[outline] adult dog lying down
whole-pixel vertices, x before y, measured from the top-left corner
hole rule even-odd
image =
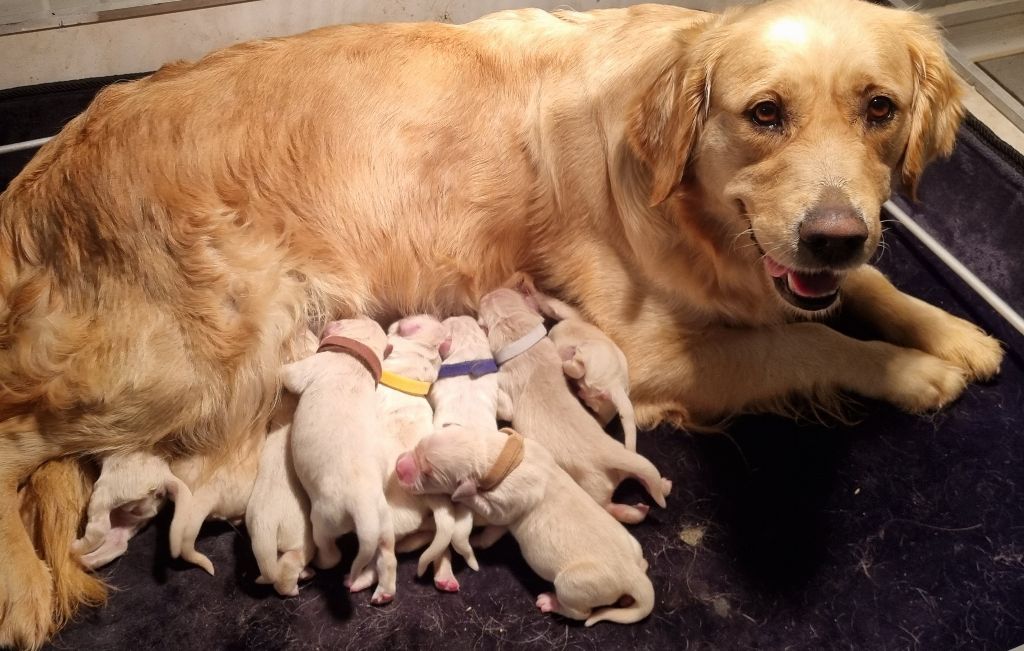
[[[541,288],[575,305],[626,352],[641,425],[667,418],[694,424],[749,409],[783,410],[793,395],[828,405],[845,390],[889,401],[913,412],[937,408],[958,397],[966,381],[995,375],[1003,357],[998,343],[969,324],[897,291],[866,262],[880,240],[879,210],[895,174],[912,188],[927,161],[950,151],[961,114],[958,87],[930,24],[919,16],[849,0],[803,0],[764,5],[720,16],[655,5],[587,13],[502,12],[465,26],[405,24],[328,28],[297,37],[241,44],[192,63],[172,63],[148,78],[108,88],[36,156],[0,199],[0,549],[0,644],[37,645],[83,601],[101,601],[103,589],[67,556],[89,489],[75,456],[153,448],[168,455],[222,451],[266,421],[279,390],[276,378],[307,325],[363,312],[384,320],[422,311],[445,315],[473,311],[478,297],[521,269],[533,275]],[[841,303],[844,307],[878,326],[887,343],[855,341],[813,320]],[[18,518],[19,487],[22,492],[30,533]]]

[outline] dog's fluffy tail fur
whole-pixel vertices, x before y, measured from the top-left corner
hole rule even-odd
[[[632,605],[621,607],[607,607],[596,609],[593,613],[585,622],[585,626],[589,627],[601,621],[610,621],[625,624],[634,623],[643,619],[649,615],[653,609],[655,602],[655,593],[652,583],[646,575],[642,575],[642,580],[638,580],[635,588],[629,596],[633,601]]]
[[[64,458],[46,462],[32,474],[21,492],[21,513],[37,553],[50,568],[54,590],[52,632],[60,629],[75,613],[81,605],[96,606],[104,604],[107,598],[107,585],[88,571],[71,552],[71,544],[78,536],[79,525],[91,495],[92,479],[77,459]]]

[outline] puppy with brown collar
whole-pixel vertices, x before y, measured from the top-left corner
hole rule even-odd
[[[321,568],[333,567],[342,559],[335,540],[340,536],[354,530],[359,540],[359,548],[350,572],[350,590],[357,591],[351,579],[361,575],[375,558],[380,581],[370,601],[375,604],[390,603],[395,592],[397,564],[394,547],[394,528],[384,489],[392,461],[379,441],[380,429],[375,396],[387,344],[386,334],[374,320],[359,318],[332,322],[325,328],[318,353],[282,368],[281,377],[286,389],[300,396],[293,420],[291,450],[297,476],[310,497],[312,534],[316,545],[316,565]]]
[[[503,287],[481,298],[479,310],[480,321],[488,332],[489,344],[500,367],[498,413],[499,419],[510,421],[516,430],[544,445],[563,469],[599,504],[603,506],[619,521],[636,524],[645,518],[649,508],[646,504],[627,505],[612,503],[612,493],[622,480],[630,476],[640,481],[658,505],[663,507],[671,485],[647,459],[629,450],[607,435],[572,394],[563,376],[562,363],[554,343],[546,337],[542,316],[528,306],[525,298],[514,290]]]
[[[654,607],[654,588],[646,573],[648,566],[638,542],[606,510],[601,508],[561,469],[544,446],[511,431],[477,430],[453,425],[420,441],[413,450],[398,457],[395,470],[404,488],[415,494],[448,494],[490,522],[507,527],[517,541],[527,563],[539,576],[554,583],[555,593],[542,593],[535,602],[542,612],[556,612],[572,619],[585,620],[586,627],[603,620],[629,624],[645,618]]]

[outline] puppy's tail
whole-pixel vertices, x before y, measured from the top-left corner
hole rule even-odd
[[[93,607],[103,605],[107,598],[107,585],[85,569],[72,552],[71,545],[77,536],[79,525],[91,494],[92,479],[77,459],[65,458],[48,461],[32,473],[22,492],[21,513],[37,553],[51,569],[54,591],[52,633],[60,629],[82,605]]]
[[[636,437],[637,435],[635,413],[632,403],[624,387],[620,386],[616,386],[610,390],[610,400],[618,412],[622,425],[624,436],[624,444],[627,450],[634,452],[636,451]]]
[[[616,446],[615,452],[608,461],[606,465],[640,481],[651,496],[660,507],[664,508],[666,504],[665,497],[671,488],[671,483],[663,479],[656,467],[647,459],[641,455]]]
[[[390,519],[392,515],[382,491],[376,500],[361,500],[352,505],[351,511],[353,522],[359,545],[357,554],[353,561],[350,571],[350,578],[354,581],[362,574],[373,559],[381,543],[382,534],[384,529],[384,518]]]
[[[601,621],[608,621],[625,624],[635,623],[647,617],[653,609],[655,602],[655,595],[653,586],[646,574],[640,573],[635,587],[632,593],[620,599],[620,604],[624,599],[632,601],[631,605],[599,608],[585,621],[585,626],[589,627]]]
[[[191,492],[186,493],[182,491],[177,496],[174,515],[170,526],[169,539],[170,551],[173,558],[179,557],[200,567],[212,576],[216,573],[210,559],[195,549],[195,542],[204,521],[209,512],[208,508],[202,508]]]
[[[257,523],[247,521],[247,528],[250,534],[252,550],[260,570],[260,575],[255,581],[260,584],[272,584],[277,585],[281,561],[278,556],[278,542],[276,528],[268,531],[266,527],[260,527]]]

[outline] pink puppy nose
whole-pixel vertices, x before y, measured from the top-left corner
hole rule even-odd
[[[399,456],[396,463],[396,472],[400,483],[404,486],[409,486],[413,484],[418,474],[418,469],[414,458],[411,453],[407,452]]]

